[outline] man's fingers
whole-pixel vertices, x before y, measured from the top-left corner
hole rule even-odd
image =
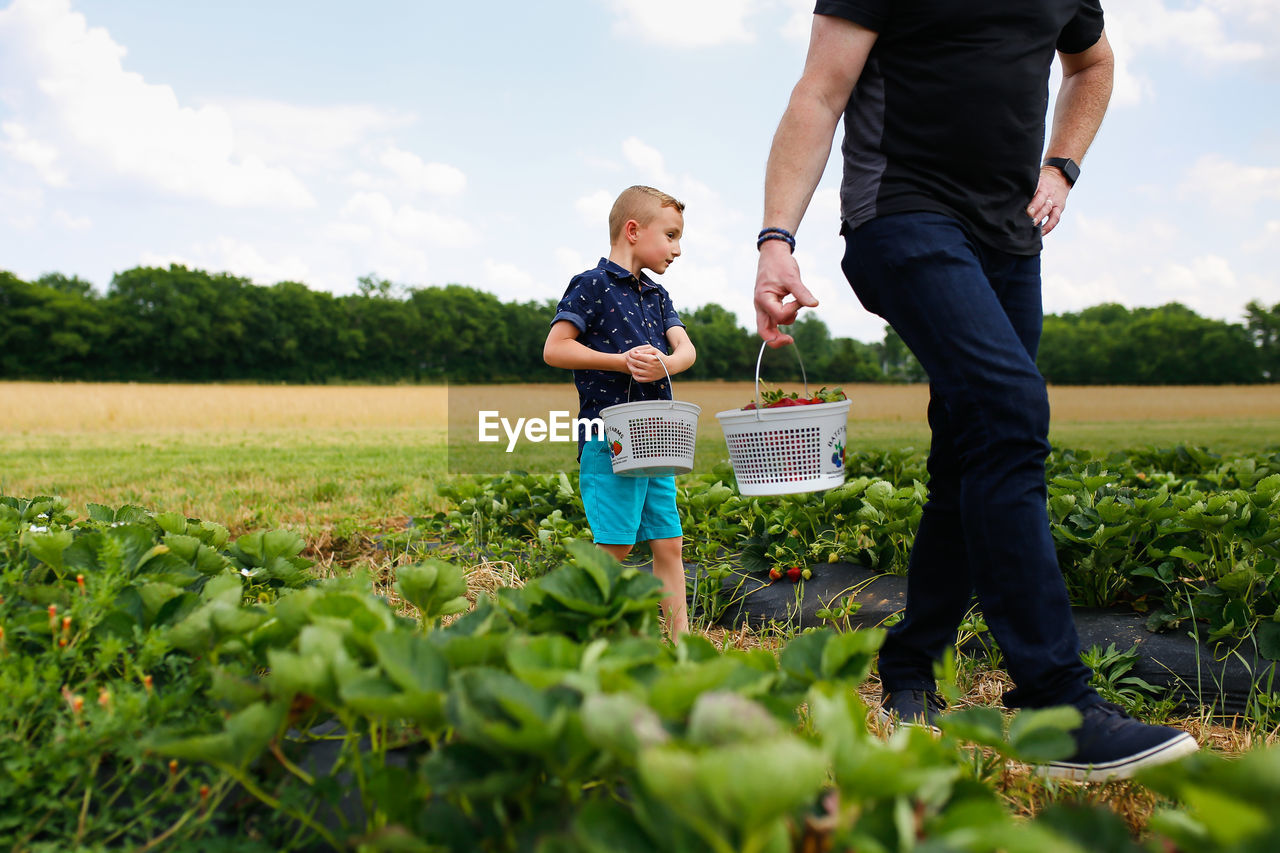
[[[1042,226],[1042,236],[1047,235],[1054,229],[1061,219],[1062,212],[1062,208],[1054,207]]]
[[[790,287],[791,293],[795,299],[795,303],[784,303],[784,305],[791,304],[796,304],[792,316],[798,313],[799,307],[817,307],[819,303],[806,286],[797,281]]]

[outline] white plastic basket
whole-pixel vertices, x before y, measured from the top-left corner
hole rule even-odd
[[[617,404],[603,409],[600,414],[612,456],[612,469],[616,475],[631,477],[661,477],[692,472],[700,406],[687,402],[672,400],[650,400]],[[660,354],[659,359],[670,383],[670,375]]]
[[[762,344],[756,367],[756,410],[725,410],[716,415],[722,427],[740,493],[747,496],[804,493],[838,487],[844,483],[847,421],[851,400],[771,409],[760,409],[760,365],[766,344]],[[810,392],[801,359],[806,397]]]

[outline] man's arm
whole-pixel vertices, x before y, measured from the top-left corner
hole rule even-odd
[[[1079,54],[1059,54],[1064,76],[1056,101],[1052,126],[1046,157],[1064,157],[1080,162],[1090,146],[1103,120],[1112,90],[1114,70],[1114,56],[1104,31],[1094,45]],[[1048,235],[1059,222],[1071,187],[1059,170],[1053,167],[1043,167],[1040,172],[1037,190],[1028,208],[1029,215],[1037,222],[1043,221],[1042,234]]]
[[[875,32],[845,19],[815,14],[805,67],[775,133],[766,170],[763,227],[781,227],[795,234],[829,159],[833,135],[877,36]],[[802,282],[797,264],[783,241],[773,240],[761,244],[755,293],[758,333],[774,347],[792,343],[792,338],[779,332],[777,325],[793,323],[801,306],[817,306],[817,301]],[[794,302],[782,303],[787,294],[795,295]]]

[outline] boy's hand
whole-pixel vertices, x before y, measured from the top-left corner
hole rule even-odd
[[[650,345],[640,345],[629,350],[624,354],[626,367],[635,381],[642,382],[652,382],[666,377],[667,373],[659,359],[660,352],[654,347]]]

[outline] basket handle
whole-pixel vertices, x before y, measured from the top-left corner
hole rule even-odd
[[[757,420],[760,416],[759,413],[761,409],[760,386],[760,370],[763,354],[769,342],[763,341],[757,359],[755,380],[756,406]],[[809,397],[809,387],[807,381],[807,375],[798,348],[794,344],[790,345],[795,352],[800,363],[805,390],[805,396]]]
[[[668,402],[674,403],[674,392],[673,385],[670,374],[665,364],[665,360],[660,353],[655,351],[655,356],[658,358],[666,376],[669,384],[672,388],[672,400]],[[634,382],[634,378],[629,373],[629,379],[627,393],[627,402],[631,402],[630,396],[632,386]],[[673,405],[668,408],[674,408]]]

